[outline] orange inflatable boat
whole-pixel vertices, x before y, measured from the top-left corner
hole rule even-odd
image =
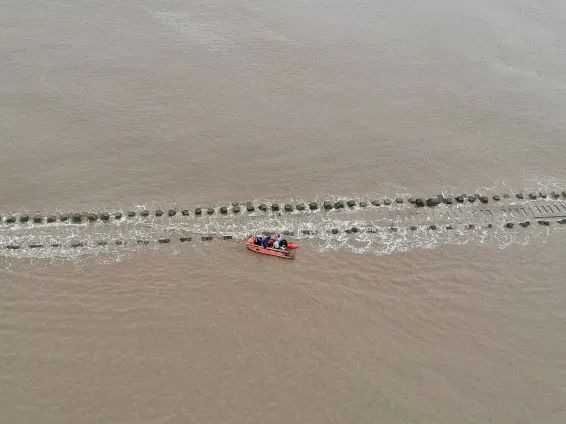
[[[286,250],[281,249],[269,248],[265,248],[261,246],[255,244],[255,235],[248,238],[246,244],[248,249],[254,252],[263,254],[273,256],[279,257],[287,259],[294,259],[294,254],[290,251],[293,249],[297,249],[298,245],[295,243],[288,243],[288,246]]]

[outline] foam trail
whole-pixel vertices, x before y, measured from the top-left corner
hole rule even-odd
[[[257,201],[191,209],[151,209],[142,204],[120,211],[39,215],[23,214],[5,215],[0,230],[0,258],[32,258],[50,260],[74,259],[90,256],[105,260],[112,256],[121,257],[126,254],[166,247],[176,249],[183,245],[228,239],[240,241],[252,234],[263,232],[287,234],[292,239],[309,240],[308,245],[321,252],[342,249],[361,254],[389,254],[450,244],[491,244],[503,247],[516,243],[527,244],[531,239],[549,231],[549,227],[560,228],[566,220],[565,192],[494,193],[497,189],[506,190],[510,187],[496,183],[494,187],[481,189],[490,195],[450,195],[448,190],[439,197],[425,199],[411,198],[405,191],[386,197],[373,195],[357,196],[325,196],[314,202],[297,201],[279,202]],[[551,184],[538,185],[536,189],[541,190],[557,189]]]

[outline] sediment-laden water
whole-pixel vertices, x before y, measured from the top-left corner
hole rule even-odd
[[[3,1],[0,7],[0,422],[15,423],[291,423],[565,423],[565,223],[566,10],[561,2],[338,1],[84,1]],[[293,262],[247,252],[242,242],[256,232],[281,232],[300,243]]]

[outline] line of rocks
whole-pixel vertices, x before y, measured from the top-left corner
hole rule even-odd
[[[449,205],[456,204],[461,204],[467,202],[472,203],[477,202],[486,204],[492,201],[497,203],[503,199],[510,199],[514,197],[520,200],[527,199],[531,200],[544,199],[548,199],[557,200],[561,198],[566,199],[566,191],[554,191],[549,194],[549,193],[541,191],[542,192],[530,192],[527,194],[520,192],[513,195],[508,193],[502,194],[494,194],[490,196],[479,194],[463,194],[452,196],[439,195],[434,197],[426,198],[409,198],[408,202],[418,207],[434,207],[443,204]]]
[[[4,247],[9,250],[17,250],[24,247],[28,247],[29,249],[52,248],[62,247],[62,244],[58,243],[43,244],[39,243],[31,243],[25,246],[17,244],[9,244]],[[102,240],[94,242],[94,246],[104,246],[113,245],[120,246],[130,244],[148,245],[152,241],[147,239],[138,239],[133,243],[129,243],[125,241],[121,240],[110,241]],[[337,235],[342,233],[353,234],[365,232],[368,233],[378,233],[377,228],[366,228],[362,229],[355,226],[344,230],[333,228],[327,232],[333,235]],[[225,240],[233,240],[233,235],[223,235],[215,238],[213,235],[202,235],[200,241]],[[531,221],[523,221],[521,222],[508,222],[503,225],[503,228],[512,229],[518,226],[526,228],[531,225]],[[409,228],[412,232],[421,229],[425,229],[431,231],[435,231],[441,228],[434,224],[428,225],[413,225]],[[75,241],[68,245],[72,248],[79,248],[86,247],[88,243],[81,241]],[[159,244],[167,244],[172,243],[173,239],[165,237],[153,241]],[[302,229],[297,232],[302,235],[314,235],[318,232],[307,229]],[[543,226],[550,226],[552,221],[546,220],[538,220],[537,223]],[[191,236],[184,236],[179,238],[181,243],[193,241]],[[470,230],[478,228],[477,224],[465,224],[464,228]],[[285,230],[280,233],[287,236],[294,236],[296,232]],[[442,228],[448,230],[455,230],[456,226],[452,224],[448,224]],[[392,232],[399,232],[399,227],[391,226],[388,228]],[[561,225],[566,225],[566,219],[562,219],[555,222]],[[486,224],[485,227],[490,228],[494,228],[494,224]]]
[[[343,230],[336,228],[329,230],[328,233],[335,235],[342,234],[340,233],[353,234],[362,232],[371,233],[376,233],[379,231],[375,228],[367,228],[361,229],[357,227],[353,227]],[[455,224],[450,224],[440,227],[434,224],[428,225],[413,225],[409,227],[411,231],[416,231],[420,229],[424,229],[433,231],[441,229],[450,230],[455,230],[456,228]],[[525,228],[529,227],[531,225],[531,221],[524,221],[520,222],[507,222],[502,227],[507,229],[511,229],[517,226]],[[480,225],[474,224],[465,224],[463,228],[470,230],[480,227]],[[551,226],[551,221],[547,220],[538,220],[537,223],[543,226]],[[389,228],[390,232],[395,232],[399,231],[399,227],[391,226]],[[562,225],[566,224],[566,219],[562,219],[555,222]],[[494,228],[494,224],[485,224],[485,228]]]
[[[407,203],[419,207],[435,207],[442,204],[447,205],[478,202],[486,204],[512,198],[510,194],[497,194],[490,196],[478,194],[461,194],[454,196],[438,195],[434,197],[425,198],[421,197],[417,198],[413,197],[406,198],[400,197],[393,199],[353,200],[355,199],[333,201],[289,203],[261,203],[257,206],[251,202],[239,203],[217,207],[197,207],[192,210],[188,209],[158,209],[152,212],[146,209],[111,212],[76,212],[44,215],[23,213],[0,216],[0,224],[32,223],[36,224],[53,223],[57,222],[79,224],[99,221],[104,222],[117,221],[139,217],[143,218],[156,217],[194,216],[198,217],[217,214],[223,215],[234,214],[239,214],[243,212],[252,213],[256,211],[266,212],[285,213],[323,210],[326,211],[358,208],[390,206],[394,204],[399,205]],[[557,200],[561,198],[566,199],[566,191],[554,191],[550,193],[543,192],[515,193],[514,198],[531,200],[546,199]]]
[[[96,241],[91,245],[98,246],[107,246],[111,245],[122,246],[128,244],[132,244],[147,245],[151,243],[151,240],[145,239],[138,239],[134,242],[127,242],[123,240],[116,240],[112,241],[102,240]],[[35,249],[53,247],[62,247],[62,244],[58,243],[45,244],[37,243],[31,243],[26,246],[30,249]],[[72,248],[79,248],[86,247],[88,243],[81,241],[73,241],[68,246]],[[164,237],[153,240],[159,244],[168,244],[172,242],[173,238]],[[6,249],[15,250],[25,247],[17,244],[10,244],[5,246]],[[190,236],[183,236],[178,239],[181,243],[189,242],[194,239]],[[215,239],[215,237],[211,235],[205,235],[201,236],[201,241],[211,241]],[[216,238],[220,240],[233,240],[233,235],[223,235]]]
[[[127,242],[123,240],[115,240],[111,241],[103,240],[96,241],[90,246],[108,246],[110,245],[123,246],[127,244],[149,245],[152,241],[147,239],[138,239],[134,242]],[[5,249],[13,250],[17,250],[21,248],[27,247],[31,249],[50,248],[48,247],[55,248],[62,247],[63,245],[59,243],[42,244],[40,243],[31,243],[27,245],[12,244],[5,245]],[[83,241],[73,241],[68,246],[72,248],[80,248],[87,247],[89,244]],[[167,244],[171,243],[173,239],[166,237],[153,240],[155,243],[162,244]],[[182,243],[193,241],[191,236],[184,236],[178,239]],[[206,235],[201,237],[201,241],[211,241],[215,239],[212,235]],[[229,240],[233,239],[233,236],[229,235],[224,235],[219,238],[223,240]]]

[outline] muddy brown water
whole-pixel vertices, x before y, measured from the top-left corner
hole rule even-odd
[[[472,3],[388,1],[322,2],[129,1],[117,2],[2,1],[0,19],[0,213],[119,210],[229,204],[233,201],[294,201],[470,193],[548,192],[566,188],[565,73],[566,10],[561,2],[476,1]],[[188,423],[290,423],[563,423],[566,419],[566,288],[564,230],[559,224],[502,230],[508,216],[453,235],[405,231],[353,235],[349,238],[302,237],[296,261],[283,261],[246,252],[241,243],[245,231],[291,225],[325,233],[329,228],[380,223],[372,216],[349,214],[253,220],[242,215],[236,223],[214,219],[68,227],[0,226],[0,421],[10,423]],[[70,243],[76,237],[133,241],[142,236],[182,235],[184,230],[196,234],[194,242],[144,246],[30,249],[7,252],[6,245],[18,240]],[[232,241],[198,242],[198,236],[216,231],[237,234]]]

